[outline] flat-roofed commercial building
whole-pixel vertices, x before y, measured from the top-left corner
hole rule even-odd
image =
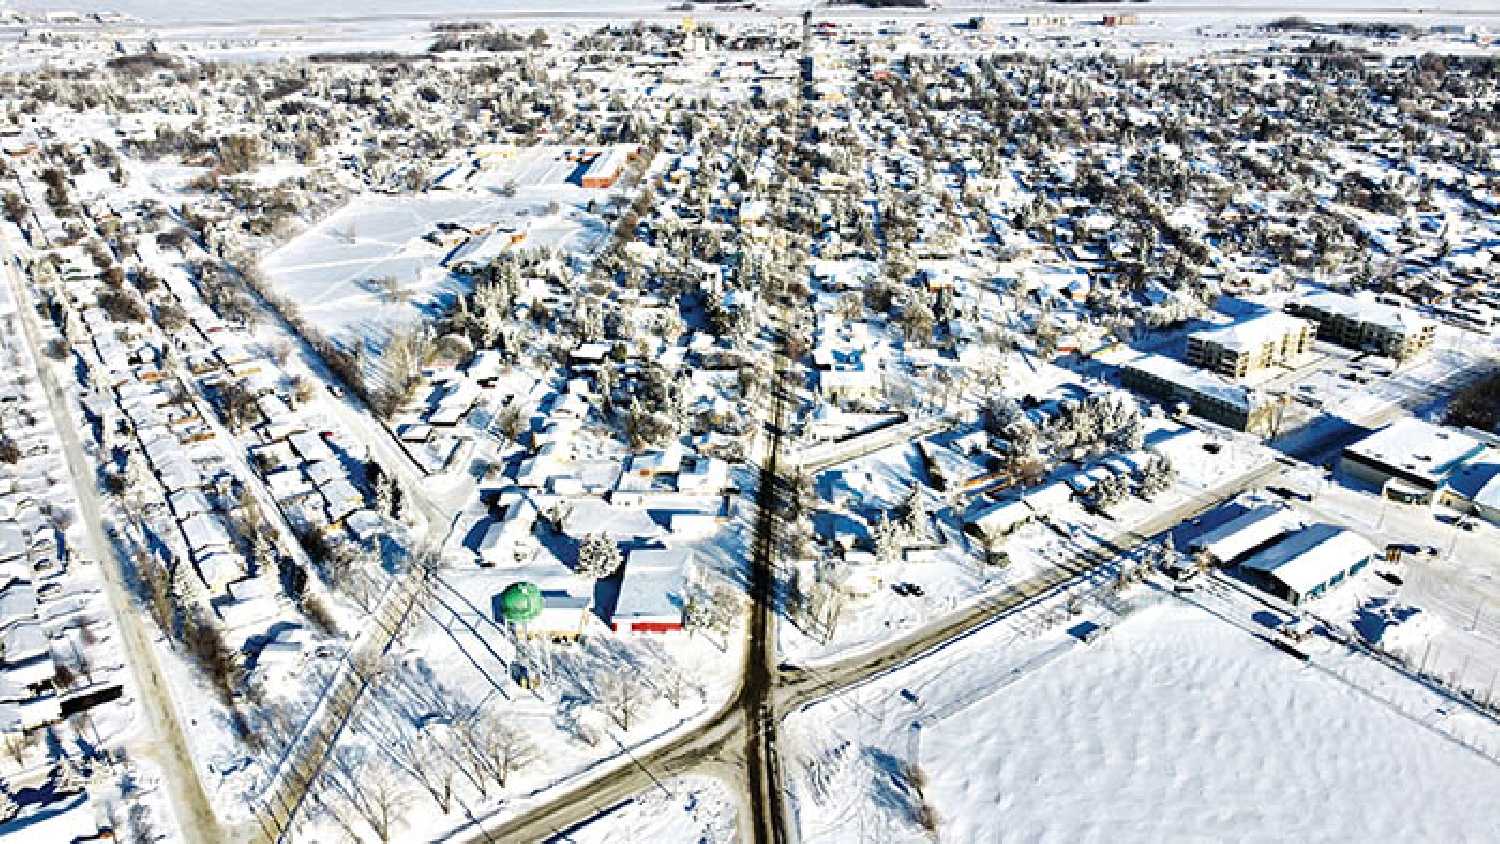
[[[1293,314],[1313,321],[1318,325],[1317,336],[1346,347],[1377,353],[1400,361],[1416,357],[1431,348],[1435,336],[1436,324],[1405,309],[1335,293],[1317,293],[1288,303],[1287,310]]]
[[[1339,462],[1340,469],[1345,475],[1382,487],[1393,481],[1409,487],[1408,495],[1428,499],[1450,476],[1486,452],[1488,444],[1464,432],[1437,425],[1415,417],[1406,417],[1398,420],[1344,449]]]
[[[1253,317],[1234,324],[1195,332],[1189,336],[1186,358],[1189,363],[1229,378],[1241,379],[1254,372],[1273,366],[1293,363],[1308,351],[1313,341],[1314,331],[1310,322],[1286,314],[1273,312]]]

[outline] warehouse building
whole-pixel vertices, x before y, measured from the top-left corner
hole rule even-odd
[[[1303,523],[1284,504],[1256,506],[1193,539],[1187,548],[1194,553],[1201,552],[1207,556],[1211,564],[1222,567],[1232,566],[1279,541],[1288,534],[1301,528]]]
[[[1317,523],[1304,528],[1268,548],[1253,555],[1240,564],[1239,571],[1248,580],[1263,590],[1294,605],[1321,597],[1362,570],[1378,553],[1376,547],[1363,537],[1345,529],[1325,523]]]
[[[610,147],[596,154],[587,166],[580,178],[581,187],[599,189],[613,187],[621,176],[627,163],[635,153],[634,147],[629,145],[620,145]]]
[[[1482,456],[1466,464],[1446,478],[1435,494],[1435,502],[1473,515],[1500,527],[1500,451],[1490,449]]]
[[[682,630],[686,597],[687,575],[692,566],[692,552],[686,549],[636,549],[629,553],[621,580],[618,599],[610,618],[610,628],[619,633],[655,633]]]
[[[1447,479],[1490,450],[1488,445],[1475,436],[1416,418],[1403,418],[1345,448],[1340,457],[1339,468],[1342,475],[1379,487],[1395,497],[1412,502],[1428,503],[1434,501],[1434,495]]]

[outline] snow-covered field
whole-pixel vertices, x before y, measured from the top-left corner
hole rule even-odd
[[[344,341],[364,336],[378,342],[393,327],[410,323],[438,309],[462,289],[460,281],[439,264],[451,250],[422,239],[441,222],[477,227],[503,221],[526,220],[534,223],[523,246],[555,247],[566,252],[591,250],[605,231],[597,219],[576,208],[567,208],[555,215],[545,213],[549,198],[522,194],[513,199],[478,193],[431,193],[414,197],[363,196],[267,257],[262,266],[278,285],[327,335]],[[403,293],[398,300],[383,294],[375,280],[394,276]]]
[[[1242,625],[1226,623],[1211,612],[1163,598],[1089,646],[1058,632],[1028,641],[1007,625],[997,625],[966,644],[864,688],[815,705],[788,720],[787,739],[802,838],[807,841],[926,840],[917,821],[924,803],[935,812],[941,841],[1254,839],[1273,829],[1276,840],[1493,840],[1500,832],[1491,797],[1500,786],[1500,766],[1423,723],[1447,715],[1431,706],[1414,682],[1394,691],[1402,705],[1383,704],[1341,677],[1354,667],[1306,668]],[[1363,657],[1364,669],[1391,673]],[[902,687],[913,691],[917,704],[897,694]]]
[[[530,14],[595,12],[602,15],[665,10],[672,4],[663,0],[598,0],[587,4],[571,0],[536,0],[493,3],[482,0],[439,0],[418,5],[406,0],[369,0],[363,3],[330,3],[311,14],[332,17],[400,15],[405,14]],[[258,3],[252,8],[227,5],[217,0],[192,0],[170,3],[159,0],[105,0],[101,2],[71,2],[67,0],[15,0],[4,5],[27,11],[114,11],[137,16],[149,22],[164,22],[307,18],[311,12],[306,5],[286,0]],[[1395,12],[1414,12],[1415,7],[1404,0],[1326,0],[1307,12],[1355,9],[1366,12],[1383,8]],[[1435,0],[1420,5],[1420,10],[1427,13],[1450,11],[1494,11],[1488,0]],[[1264,0],[1233,0],[1214,2],[1187,0],[1173,0],[1169,5],[1176,8],[1201,4],[1206,9],[1226,9],[1265,10]],[[993,8],[996,12],[1055,7],[1042,3],[1019,0],[968,0],[962,6]],[[758,5],[769,10],[798,9],[806,5],[798,0],[761,0]],[[888,15],[898,10],[886,9],[873,12]],[[1138,9],[1150,9],[1150,3],[1141,3]]]

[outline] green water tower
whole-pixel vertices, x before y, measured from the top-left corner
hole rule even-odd
[[[541,613],[545,605],[541,592],[535,584],[528,582],[516,582],[505,588],[500,597],[502,618],[509,624],[520,626],[531,622]]]

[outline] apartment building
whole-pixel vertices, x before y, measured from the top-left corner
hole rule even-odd
[[[1241,379],[1254,372],[1273,366],[1291,364],[1310,349],[1314,334],[1313,326],[1308,321],[1284,314],[1272,312],[1229,325],[1196,332],[1189,336],[1186,357],[1188,363],[1228,378]]]
[[[1372,352],[1401,361],[1417,357],[1433,345],[1436,324],[1405,309],[1341,294],[1324,292],[1307,296],[1289,303],[1286,308],[1290,313],[1313,321],[1318,325],[1317,336],[1346,347]]]
[[[1122,365],[1120,369],[1121,382],[1126,386],[1164,401],[1186,403],[1195,415],[1232,429],[1259,434],[1271,434],[1276,426],[1276,410],[1282,400],[1265,393],[1233,382],[1221,376],[1195,368],[1173,358],[1152,354],[1145,354]]]

